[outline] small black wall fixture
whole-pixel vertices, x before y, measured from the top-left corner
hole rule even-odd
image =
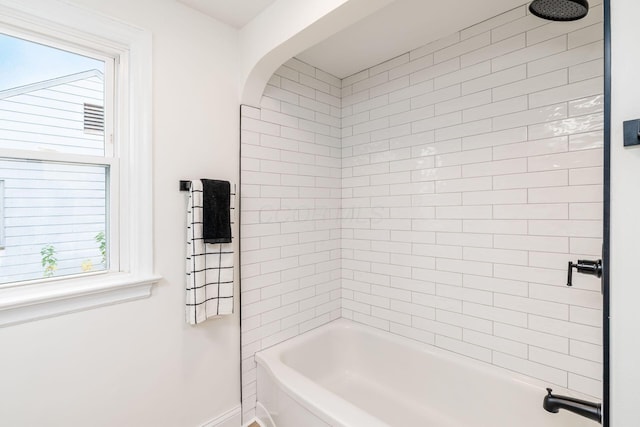
[[[191,187],[191,181],[181,180],[180,183],[180,191],[189,191]]]
[[[625,147],[629,146],[640,145],[640,120],[631,120],[623,122],[624,136],[624,145]]]
[[[560,409],[564,409],[602,424],[602,408],[600,403],[594,403],[570,397],[557,395],[552,395],[552,388],[546,388],[548,394],[544,397],[543,404],[543,408],[549,412],[554,413],[558,413]]]

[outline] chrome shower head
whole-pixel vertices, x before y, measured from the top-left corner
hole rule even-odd
[[[533,0],[529,7],[531,13],[541,18],[553,21],[572,21],[584,18],[587,14],[589,9],[589,5],[587,0]]]

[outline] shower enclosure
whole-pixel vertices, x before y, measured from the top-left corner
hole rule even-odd
[[[573,275],[571,288],[567,286],[568,264],[603,257],[604,97],[603,4],[595,0],[585,18],[570,22],[548,22],[534,15],[527,4],[424,45],[349,76],[336,76],[295,58],[282,65],[267,84],[260,106],[243,106],[241,124],[241,287],[243,412],[246,420],[254,416],[257,387],[255,353],[339,318],[345,318],[544,382],[556,392],[599,402],[608,398],[603,393],[603,298],[598,275]],[[547,392],[541,387],[539,408]]]

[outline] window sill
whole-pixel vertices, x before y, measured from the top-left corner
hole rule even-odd
[[[153,275],[143,276],[136,276],[124,273],[113,273],[91,277],[63,279],[58,281],[45,283],[29,284],[14,287],[0,288],[0,327],[12,325],[25,322],[129,301],[150,297],[152,285],[159,281],[161,277]]]

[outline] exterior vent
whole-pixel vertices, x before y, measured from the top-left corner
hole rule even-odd
[[[93,133],[94,132],[104,132],[104,107],[99,105],[84,103],[84,131]]]

